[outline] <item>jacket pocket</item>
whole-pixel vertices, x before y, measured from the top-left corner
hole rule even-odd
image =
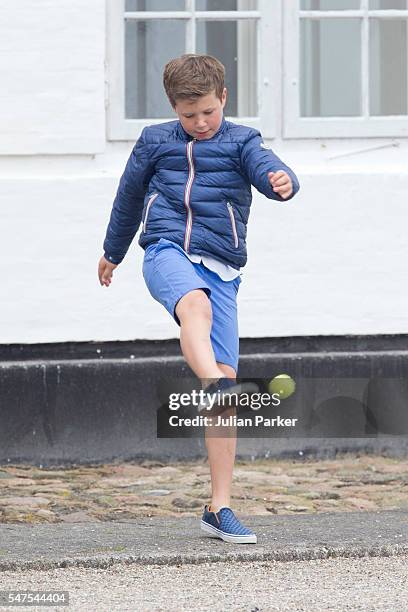
[[[238,236],[235,219],[233,206],[232,206],[230,202],[227,202],[227,206],[230,218],[234,243],[234,248],[238,248],[239,244]]]
[[[147,223],[148,217],[150,210],[151,207],[158,195],[158,193],[153,193],[148,200],[146,207],[146,211],[144,220],[143,225],[143,233],[146,233]]]

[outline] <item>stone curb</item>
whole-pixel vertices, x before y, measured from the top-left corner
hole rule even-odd
[[[60,568],[73,568],[77,567],[99,569],[106,569],[119,564],[128,565],[134,564],[141,565],[175,565],[186,564],[193,565],[211,562],[258,562],[267,561],[282,562],[320,560],[335,558],[387,557],[401,555],[408,555],[408,544],[391,544],[379,546],[321,547],[292,548],[285,550],[268,552],[240,553],[214,553],[185,555],[170,555],[166,554],[148,555],[128,555],[92,556],[81,558],[68,557],[61,559],[21,561],[0,561],[0,571],[50,570]]]

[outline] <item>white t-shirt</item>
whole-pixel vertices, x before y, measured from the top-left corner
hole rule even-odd
[[[227,264],[225,264],[211,257],[198,255],[199,254],[187,254],[186,252],[187,257],[194,263],[201,263],[209,269],[217,274],[224,281],[230,281],[241,275],[240,271]]]

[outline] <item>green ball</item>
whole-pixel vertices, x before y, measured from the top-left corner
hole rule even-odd
[[[268,385],[268,390],[270,394],[278,394],[281,399],[285,399],[291,396],[294,392],[296,388],[296,384],[294,380],[290,376],[286,374],[278,375],[271,380]]]

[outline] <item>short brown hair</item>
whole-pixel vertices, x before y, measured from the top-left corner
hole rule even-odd
[[[216,95],[220,100],[224,89],[225,67],[218,59],[209,55],[185,54],[180,57],[171,60],[166,64],[163,75],[163,83],[166,93],[173,108],[175,107],[178,99],[182,99],[197,98],[208,94],[215,90]]]

